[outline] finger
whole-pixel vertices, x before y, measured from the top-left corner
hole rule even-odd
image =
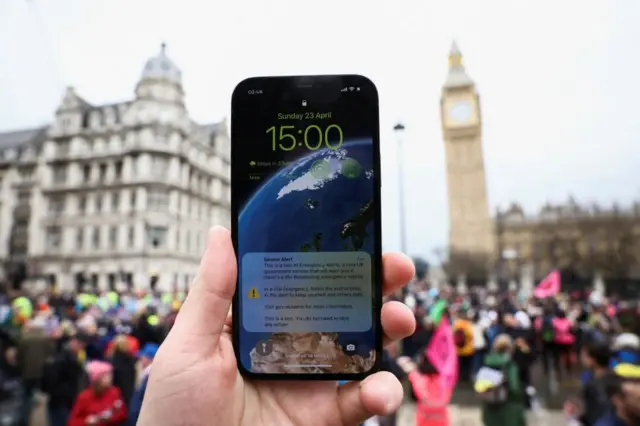
[[[381,313],[381,321],[384,334],[383,337],[383,345],[386,346],[396,341],[412,335],[416,328],[415,314],[405,304],[395,301],[391,301],[384,304]]]
[[[355,426],[361,424],[367,419],[375,415],[384,416],[396,411],[400,407],[403,397],[403,390],[401,385],[397,378],[392,374],[388,372],[379,372],[368,377],[361,382],[352,381],[338,387],[338,391],[337,398],[343,425],[348,426]]]
[[[206,249],[201,261],[197,275],[173,327],[171,335],[188,336],[194,343],[207,345],[203,350],[212,350],[216,348],[228,314],[235,289],[236,277],[236,261],[229,231],[224,228],[216,226],[209,231]]]
[[[383,294],[386,295],[391,294],[398,289],[405,286],[413,277],[415,273],[414,265],[409,257],[401,253],[385,253],[383,256]]]

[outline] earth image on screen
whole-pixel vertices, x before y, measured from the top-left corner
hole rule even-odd
[[[363,251],[374,254],[373,227],[375,216],[374,199],[373,144],[371,139],[347,141],[337,150],[323,149],[299,158],[270,177],[252,196],[241,211],[238,223],[238,242],[244,253],[257,252],[270,252]],[[276,333],[268,335],[272,349],[268,355],[259,355],[254,348],[250,355],[252,371],[270,373],[360,372],[369,370],[375,362],[375,351],[347,356],[343,350],[339,333]],[[320,353],[332,358],[331,367],[304,367],[305,362],[311,366],[318,363],[312,357],[302,357],[297,368],[284,367],[291,354],[298,356],[301,352]]]

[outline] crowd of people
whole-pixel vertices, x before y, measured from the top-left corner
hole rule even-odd
[[[551,395],[557,394],[558,384],[576,384],[577,391],[567,399],[564,409],[568,424],[587,426],[640,426],[640,305],[606,298],[597,292],[567,294],[559,293],[547,298],[526,297],[515,292],[489,292],[484,288],[476,288],[462,294],[451,289],[442,291],[431,289],[425,280],[415,280],[399,299],[414,310],[418,327],[415,333],[403,342],[401,348],[402,356],[397,357],[397,347],[386,353],[386,366],[397,374],[408,373],[416,405],[416,426],[445,426],[451,424],[448,409],[453,390],[446,386],[427,351],[435,332],[443,320],[450,324],[452,345],[457,356],[457,385],[471,389],[481,408],[484,426],[526,426],[527,410],[541,411],[536,384],[544,383],[551,388]],[[392,417],[378,420],[381,425],[395,425]],[[533,380],[533,374],[545,374],[546,380]]]
[[[31,416],[36,405],[44,404],[49,426],[108,426],[135,425],[139,414],[151,364],[159,346],[172,326],[185,295],[181,293],[105,292],[98,294],[89,292],[77,294],[49,292],[30,297],[25,294],[2,291],[0,295],[0,346],[3,356],[0,362],[0,426],[29,426]]]
[[[637,306],[592,294],[569,295],[560,293],[551,298],[522,297],[514,292],[492,293],[481,287],[464,293],[430,288],[426,281],[418,279],[411,282],[403,294],[394,296],[413,310],[418,326],[416,332],[397,345],[385,348],[383,367],[409,382],[416,405],[415,424],[421,426],[451,426],[449,407],[454,391],[434,364],[427,350],[439,327],[447,323],[457,365],[456,378],[457,386],[471,389],[482,409],[482,423],[487,426],[522,426],[526,424],[526,410],[538,410],[539,401],[532,374],[545,374],[551,384],[579,379],[582,391],[567,400],[564,409],[569,424],[588,426],[640,426],[640,365],[639,310]],[[44,404],[49,426],[106,426],[135,425],[142,403],[148,375],[156,352],[174,323],[186,294],[149,292],[57,293],[53,291],[35,296],[2,291],[0,295],[0,342],[3,357],[0,361],[0,426],[28,426],[35,405]],[[397,420],[393,414],[376,420],[380,426],[394,426]]]

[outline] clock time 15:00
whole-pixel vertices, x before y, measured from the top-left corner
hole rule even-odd
[[[324,130],[318,125],[310,125],[301,130],[292,125],[273,126],[267,129],[266,133],[271,134],[272,146],[273,151],[279,149],[285,151],[291,151],[298,146],[304,146],[308,149],[314,151],[320,149],[324,146],[331,150],[337,150],[343,145],[343,132],[340,125],[332,124],[325,127]]]

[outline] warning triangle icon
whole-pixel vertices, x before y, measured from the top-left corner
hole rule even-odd
[[[251,288],[248,294],[248,298],[251,299],[259,299],[260,297],[260,295],[256,287],[255,286]]]

